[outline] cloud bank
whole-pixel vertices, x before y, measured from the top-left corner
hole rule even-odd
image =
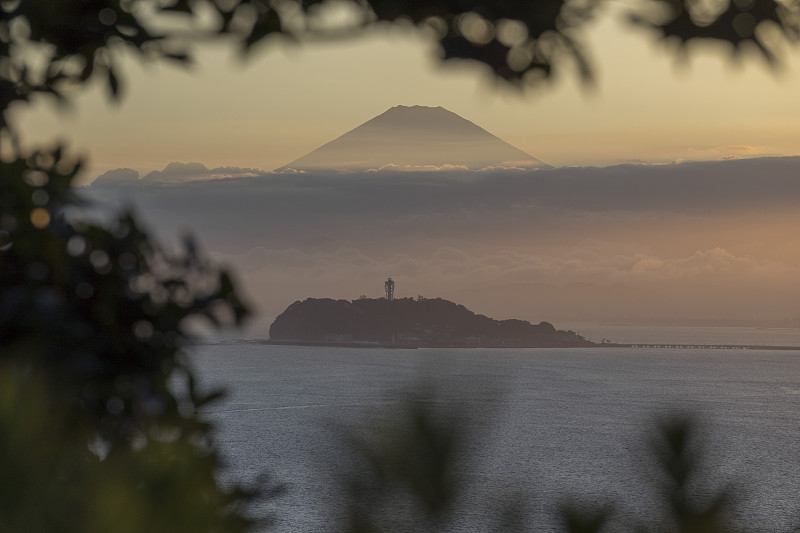
[[[135,179],[129,168],[110,171],[83,190],[99,206],[135,205],[147,222],[167,239],[190,227],[210,252],[237,268],[259,309],[273,316],[293,300],[313,296],[353,298],[361,294],[380,295],[383,279],[390,275],[398,281],[399,294],[449,297],[489,314],[539,320],[608,320],[634,317],[777,318],[800,315],[795,309],[799,291],[792,288],[800,272],[800,239],[794,230],[800,223],[800,156],[664,165],[626,165],[529,171],[507,170],[416,172],[384,169],[379,172],[276,174],[232,167],[210,170],[198,164],[171,165],[158,173]]]
[[[108,171],[100,175],[89,184],[96,187],[114,187],[118,185],[132,184],[139,181],[150,184],[178,184],[193,181],[226,179],[263,176],[271,173],[260,169],[236,167],[232,166],[209,169],[201,163],[188,163],[174,162],[169,164],[161,171],[154,170],[140,177],[139,172],[128,168],[121,168]]]

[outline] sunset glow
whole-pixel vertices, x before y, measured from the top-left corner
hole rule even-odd
[[[387,27],[368,38],[297,46],[272,40],[248,62],[241,62],[233,50],[221,46],[202,49],[195,67],[186,71],[170,65],[146,65],[128,61],[123,76],[127,86],[121,105],[107,103],[99,86],[79,96],[75,111],[53,114],[53,107],[42,100],[32,111],[20,110],[17,119],[27,140],[50,138],[68,139],[73,149],[88,155],[95,175],[112,168],[129,167],[145,171],[159,169],[174,161],[197,161],[210,166],[234,165],[268,170],[282,166],[395,105],[442,106],[470,120],[513,145],[553,165],[605,165],[631,161],[716,160],[727,156],[784,155],[800,153],[800,98],[800,54],[788,49],[785,68],[774,73],[757,57],[744,57],[738,66],[725,49],[695,49],[686,63],[678,60],[671,48],[654,40],[653,36],[625,24],[621,8],[609,11],[592,25],[588,42],[597,77],[594,88],[582,87],[574,75],[563,76],[552,86],[519,92],[482,76],[480,68],[469,64],[440,67],[425,37],[408,29]]]

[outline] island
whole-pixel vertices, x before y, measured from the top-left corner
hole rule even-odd
[[[473,312],[462,305],[440,298],[361,298],[352,301],[323,298],[311,298],[293,303],[275,319],[269,330],[269,344],[329,345],[340,346],[430,347],[550,348],[555,347],[588,347],[597,345],[572,331],[558,330],[548,322],[534,324],[520,319],[497,320]]]

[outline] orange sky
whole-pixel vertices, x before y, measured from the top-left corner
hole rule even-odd
[[[45,101],[15,115],[26,139],[68,139],[72,147],[89,156],[93,175],[111,168],[160,169],[172,161],[198,161],[210,166],[233,165],[271,169],[289,162],[393,106],[414,104],[446,107],[532,155],[554,165],[604,165],[633,160],[715,159],[730,155],[794,154],[800,151],[800,54],[795,50],[787,56],[789,67],[777,76],[752,57],[737,68],[725,52],[698,51],[687,64],[677,64],[673,56],[646,33],[626,27],[619,14],[609,13],[594,25],[588,37],[598,76],[596,91],[584,91],[572,75],[563,76],[554,85],[521,94],[484,78],[479,67],[456,65],[443,68],[432,57],[430,43],[404,29],[386,28],[372,37],[350,42],[293,47],[274,42],[244,66],[228,48],[217,46],[200,51],[198,65],[189,72],[168,65],[143,65],[129,60],[126,72],[127,89],[121,106],[107,103],[99,85],[79,95],[74,111],[59,115]]]
[[[503,182],[521,188],[519,203],[493,181],[471,183],[488,189],[443,213],[441,205],[423,207],[415,190],[391,217],[382,212],[350,220],[373,202],[364,189],[335,191],[357,207],[326,215],[315,201],[333,194],[326,181],[323,194],[309,196],[303,186],[318,187],[312,176],[284,183],[279,174],[241,184],[262,191],[263,197],[238,190],[237,180],[205,187],[176,187],[170,197],[161,187],[133,186],[148,221],[170,238],[180,228],[195,228],[213,253],[235,266],[261,313],[270,318],[296,298],[323,296],[354,298],[392,274],[410,294],[422,293],[448,297],[495,317],[540,320],[671,318],[781,319],[797,317],[799,255],[795,228],[798,222],[792,182],[761,175],[782,161],[762,160],[741,168],[739,196],[733,195],[728,174],[706,176],[700,166],[682,165],[671,179],[684,179],[681,168],[695,169],[697,181],[664,184],[672,204],[647,208],[638,204],[661,201],[650,189],[613,209],[607,207],[641,186],[633,177],[620,191],[609,190],[604,169],[563,169],[549,172],[568,180],[580,174],[588,181],[567,195],[576,204],[557,211],[508,175]],[[121,105],[109,104],[100,85],[78,95],[73,112],[55,114],[53,106],[41,100],[30,110],[17,109],[13,120],[22,126],[23,141],[67,139],[74,150],[89,157],[88,181],[110,168],[129,167],[143,174],[175,162],[272,169],[285,165],[396,105],[444,106],[522,150],[554,166],[604,166],[633,161],[666,162],[800,153],[800,50],[787,55],[787,68],[776,75],[751,56],[737,67],[724,51],[700,50],[682,65],[649,35],[624,26],[611,12],[586,35],[597,74],[597,88],[586,92],[572,75],[564,75],[552,85],[521,94],[488,80],[476,66],[437,64],[430,43],[406,29],[386,27],[371,37],[355,41],[290,47],[274,42],[244,66],[224,45],[200,49],[197,66],[191,71],[127,61],[125,94]],[[703,205],[693,212],[697,183],[708,179]],[[198,204],[183,205],[188,190],[198,193]],[[257,200],[246,217],[241,204]],[[385,182],[406,188],[406,178]],[[762,188],[749,188],[752,173]],[[713,172],[729,172],[720,162]]]

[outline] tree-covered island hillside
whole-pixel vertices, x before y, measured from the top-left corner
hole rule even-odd
[[[373,299],[363,297],[354,301],[312,298],[295,302],[276,318],[269,330],[270,340],[324,343],[367,342],[425,347],[570,347],[591,346],[595,344],[572,331],[558,330],[547,321],[536,324],[521,320],[496,320],[473,312],[463,306],[443,299],[401,298],[390,300],[385,298]]]

